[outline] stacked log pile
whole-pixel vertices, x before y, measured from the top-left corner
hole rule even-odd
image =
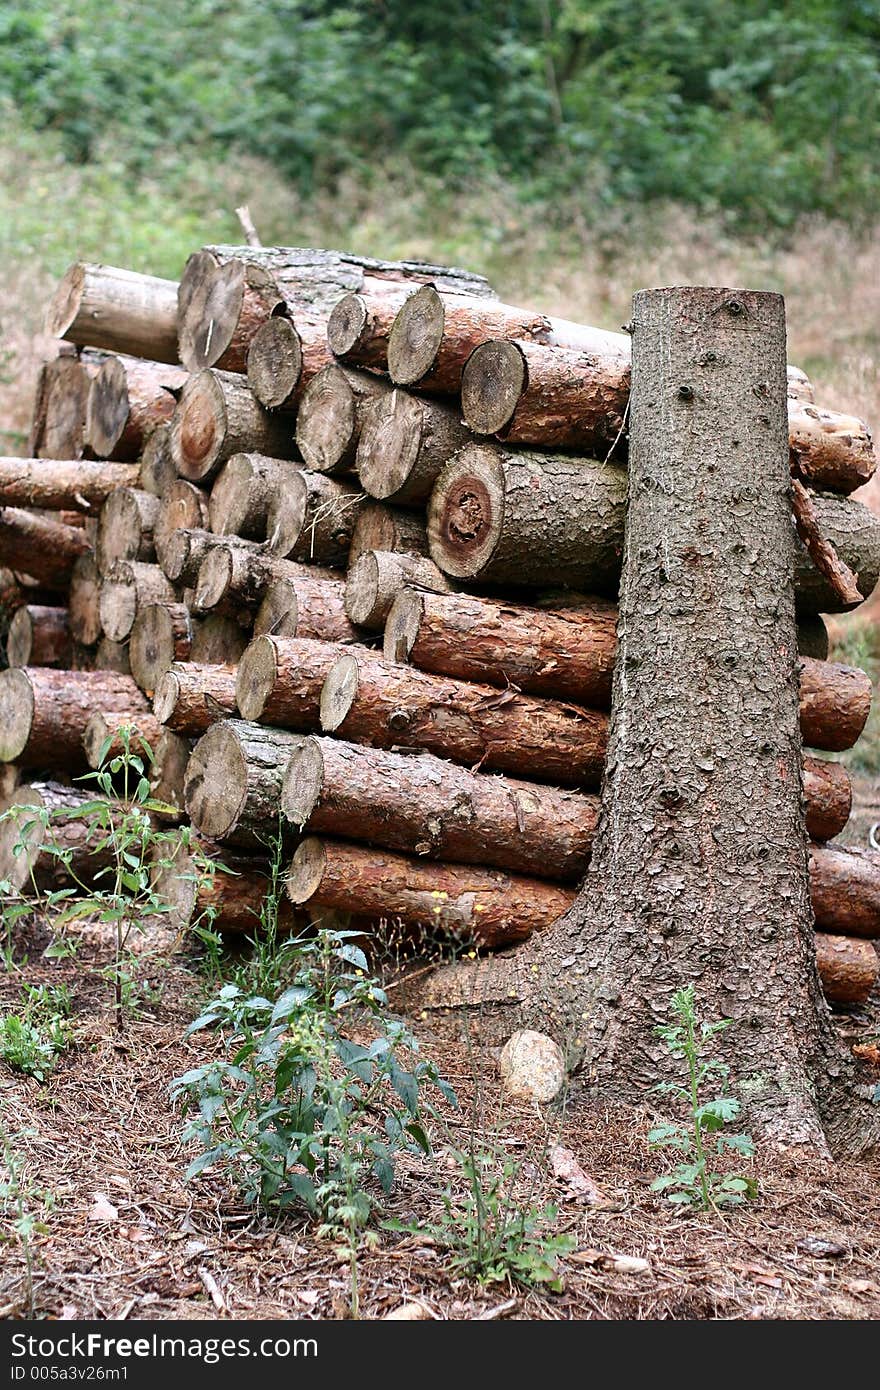
[[[30,459],[0,459],[0,599],[11,618],[0,688],[0,759],[11,765],[5,802],[55,803],[126,722],[139,728],[154,749],[153,787],[169,818],[186,819],[227,869],[207,885],[164,867],[156,883],[185,921],[210,899],[229,931],[255,926],[265,882],[267,846],[280,825],[289,839],[286,910],[409,924],[465,948],[501,949],[547,927],[571,903],[590,858],[607,744],[627,478],[628,338],[503,304],[478,275],[417,263],[390,263],[300,248],[206,247],[189,259],[179,285],[105,267],[73,266],[49,308],[48,324],[64,343],[39,380]],[[791,465],[801,491],[797,577],[805,799],[819,971],[830,1000],[861,1003],[878,978],[880,862],[834,843],[850,817],[851,787],[843,765],[814,754],[852,748],[867,721],[872,689],[865,673],[830,661],[821,614],[846,611],[871,593],[880,576],[880,522],[848,495],[874,472],[871,436],[860,421],[817,408],[804,373],[789,368]],[[13,878],[10,836],[0,834],[0,877]],[[713,750],[696,750],[696,775],[711,780]]]

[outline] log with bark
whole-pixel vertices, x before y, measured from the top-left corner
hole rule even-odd
[[[159,680],[153,699],[153,712],[158,721],[173,732],[190,737],[199,737],[215,723],[228,717],[236,708],[236,668],[231,665],[209,664],[194,662],[173,663]]]
[[[427,531],[423,512],[409,511],[382,503],[366,500],[359,510],[352,537],[349,553],[349,566],[363,553],[372,550],[427,556],[429,552]]]
[[[541,878],[574,881],[585,872],[598,814],[597,798],[528,782],[476,773],[428,754],[405,755],[328,738],[305,738],[285,770],[281,799],[281,810],[296,828],[379,845],[385,849],[501,868]]]
[[[461,423],[459,410],[440,402],[419,398],[396,388],[373,402],[366,412],[357,451],[357,470],[363,488],[373,497],[396,505],[415,506],[426,501],[440,472],[449,459],[473,439],[473,434]]]
[[[89,716],[82,733],[82,742],[86,760],[90,768],[98,769],[111,760],[124,755],[127,742],[130,755],[141,759],[146,767],[162,733],[162,727],[148,709],[134,713],[116,712],[110,715],[99,709]]]
[[[345,588],[345,601],[346,611],[353,624],[375,631],[381,630],[395,601],[402,592],[428,591],[432,593],[449,594],[452,586],[433,561],[426,557],[372,550],[360,554],[349,568]]]
[[[138,465],[103,461],[39,459],[1,457],[0,462],[0,505],[17,507],[77,511],[95,515],[115,489],[127,486],[137,486],[139,475]]]
[[[848,493],[870,481],[875,471],[876,460],[871,432],[862,420],[845,414],[821,409],[811,403],[790,399],[788,409],[791,461],[799,476],[812,487]]]
[[[203,530],[209,527],[209,498],[203,491],[183,479],[176,479],[165,491],[160,500],[160,509],[154,523],[154,545],[159,563],[164,567],[165,546],[170,543],[173,533],[178,530]]]
[[[848,821],[852,807],[852,786],[850,776],[843,764],[805,756],[803,767],[804,791],[806,814],[806,829],[809,836],[816,841],[830,840],[842,832]]]
[[[863,731],[871,707],[872,682],[865,672],[839,663],[801,658],[799,666],[800,712],[801,732],[805,745],[829,751],[842,751],[853,746]]]
[[[190,740],[162,727],[152,749],[153,757],[148,772],[152,799],[160,805],[153,808],[152,814],[161,820],[178,821],[185,815],[184,787],[186,771],[191,751]]]
[[[880,856],[877,852],[828,844],[810,844],[810,885],[816,928],[839,934],[862,937],[880,938]]]
[[[139,486],[144,490],[162,498],[177,478],[177,471],[171,454],[170,439],[170,424],[160,424],[150,435],[144,445],[139,464]]]
[[[880,957],[870,941],[843,935],[834,935],[817,931],[815,938],[817,965],[824,993],[829,1002],[850,1005],[860,1005],[866,1002],[877,982],[880,971]]]
[[[234,613],[258,608],[270,583],[280,579],[296,579],[300,577],[335,578],[333,571],[314,566],[307,566],[250,548],[241,543],[232,543],[228,539],[224,545],[210,548],[201,562],[196,580],[193,608],[201,614],[220,609]]]
[[[596,788],[601,777],[607,743],[608,717],[604,713],[481,685],[431,675],[350,649],[341,655],[328,675],[321,697],[321,726],[324,732],[380,748],[419,748],[475,768],[482,767],[570,787]]]
[[[161,504],[159,499],[151,493],[135,487],[124,486],[116,489],[105,501],[99,517],[95,550],[98,569],[106,575],[116,561],[155,562],[154,529],[159,516]]]
[[[345,609],[345,583],[341,579],[317,578],[304,575],[298,578],[273,580],[268,586],[254,620],[253,635],[310,638],[328,642],[352,642],[360,640],[360,635],[349,619]]]
[[[194,588],[200,567],[208,551],[228,543],[228,539],[200,528],[180,528],[168,533],[157,548],[157,557],[168,580],[182,588]],[[247,543],[236,539],[236,545]]]
[[[285,317],[272,317],[258,329],[251,342],[247,357],[247,381],[257,401],[268,410],[295,411],[306,388],[319,372],[334,364],[327,342],[325,319],[297,313],[295,321]]]
[[[87,404],[91,380],[99,368],[103,359],[101,355],[86,351],[79,355],[64,354],[42,366],[38,375],[33,414],[27,449],[28,456],[72,460],[81,458],[85,449],[85,428]]]
[[[296,442],[303,461],[316,472],[335,474],[352,472],[355,462],[358,444],[365,419],[372,403],[392,390],[387,382],[368,373],[351,370],[335,364],[323,368],[315,374],[304,388],[299,401],[296,424]]]
[[[67,668],[73,659],[73,646],[68,609],[57,607],[28,605],[19,607],[15,612],[9,625],[6,642],[7,663],[10,667],[43,666]]]
[[[299,746],[300,738],[292,733],[239,720],[228,720],[215,724],[195,745],[188,765],[185,786],[186,809],[196,830],[211,838],[265,848],[282,825],[279,807],[282,776],[291,754]]]
[[[170,421],[177,399],[187,380],[187,375],[182,368],[140,359],[111,356],[104,361],[91,383],[86,407],[85,442],[97,457],[127,460],[138,458],[149,436],[157,427]]]
[[[191,372],[214,366],[239,372],[245,369],[248,348],[258,328],[273,315],[307,313],[325,319],[341,296],[353,292],[373,293],[398,284],[438,282],[447,290],[477,296],[493,294],[484,278],[455,268],[438,267],[418,262],[383,262],[315,248],[267,248],[211,246],[190,257],[181,280],[178,303],[179,357]]]
[[[177,283],[115,267],[77,262],[68,269],[53,297],[46,316],[46,333],[70,342],[167,363],[178,362],[177,329]]]
[[[47,589],[64,590],[68,587],[76,561],[91,550],[88,537],[83,529],[66,525],[48,516],[17,508],[5,507],[0,512],[0,564],[16,572],[27,574]]]
[[[363,293],[348,293],[335,304],[328,318],[327,329],[328,346],[340,361],[386,373],[388,366],[388,345],[395,318],[410,294],[416,292],[411,286],[389,286]]]
[[[244,380],[234,373],[209,370],[189,378],[182,391],[170,425],[171,454],[179,474],[191,482],[207,482],[228,459],[240,452],[258,452],[274,458],[293,458],[297,454],[291,420],[283,415],[272,416],[261,406]]]
[[[450,577],[497,586],[549,587],[564,584],[582,591],[616,592],[620,571],[627,493],[627,471],[614,463],[523,451],[512,452],[471,444],[446,465],[437,480],[428,507],[428,536],[432,558]],[[858,501],[829,494],[816,494],[813,499],[823,532],[842,559],[858,576],[859,588],[866,597],[873,591],[880,573],[880,520]],[[840,611],[840,599],[799,544],[795,578],[799,613]]]
[[[195,623],[189,660],[196,664],[219,665],[235,665],[248,644],[248,638],[240,624],[233,619],[221,614],[212,614]]]
[[[133,719],[150,708],[131,677],[107,671],[81,671],[28,667],[0,671],[0,761],[18,761],[22,766],[77,769],[85,764],[81,735],[89,716],[97,709],[109,716],[119,714]]]
[[[70,630],[74,640],[83,646],[94,646],[101,636],[100,604],[101,578],[92,551],[85,551],[75,562],[70,577],[68,604]]]
[[[116,642],[103,635],[94,650],[93,669],[113,671],[125,675],[131,675],[131,667],[129,657],[129,646],[127,642]]]
[[[285,488],[290,480],[298,474],[298,468],[287,461],[274,459],[260,454],[240,453],[228,460],[216,477],[210,494],[210,527],[216,535],[230,535],[260,541],[265,540],[267,518],[275,493]]]
[[[305,468],[292,468],[282,484],[275,489],[269,505],[266,521],[266,548],[279,557],[328,565],[342,564],[347,558],[356,520],[364,495],[360,488]]]
[[[286,891],[294,905],[330,908],[421,926],[426,933],[452,935],[464,946],[496,947],[520,941],[546,926],[563,913],[575,896],[572,890],[535,879],[478,866],[435,863],[327,838],[308,837],[296,850],[286,878]]]
[[[0,803],[0,812],[9,813],[0,823],[0,878],[25,895],[69,886],[72,874],[77,881],[89,883],[111,862],[112,848],[108,844],[99,849],[100,836],[96,836],[94,825],[75,814],[97,797],[95,791],[47,781],[20,786],[4,795]]]
[[[237,708],[244,719],[298,730],[315,731],[320,728],[321,699],[324,682],[344,649],[338,644],[319,640],[261,635],[249,644],[239,663],[236,691]]]
[[[158,565],[149,564],[133,561],[116,561],[101,581],[99,610],[102,629],[112,640],[120,642],[128,639],[139,611],[153,604],[175,603],[176,599],[174,589]]]
[[[151,871],[151,888],[165,907],[167,918],[178,931],[183,931],[203,921],[222,932],[256,934],[261,924],[261,914],[270,885],[271,871],[268,858],[234,852],[229,845],[195,836],[194,844],[181,843],[171,854],[164,853]],[[278,905],[278,929],[283,932],[291,930],[297,920],[290,899],[282,898]],[[199,861],[209,860],[214,871],[205,872]]]
[[[51,607],[57,604],[57,593],[49,589],[44,589],[33,579],[20,573],[15,573],[7,567],[0,566],[0,609],[8,616],[13,613],[20,607],[31,604]]]
[[[132,675],[139,687],[147,693],[155,692],[161,678],[174,662],[185,662],[189,658],[193,640],[193,624],[189,609],[181,603],[148,604],[139,611],[132,626],[129,646]]]

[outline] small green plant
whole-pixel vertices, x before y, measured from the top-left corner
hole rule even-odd
[[[386,1192],[393,1184],[395,1155],[405,1151],[431,1150],[423,1119],[432,1112],[421,1091],[430,1084],[453,1104],[454,1094],[431,1063],[418,1057],[418,1044],[402,1025],[386,1016],[387,997],[368,972],[367,961],[350,932],[323,930],[310,937],[291,937],[286,955],[293,980],[275,1001],[228,984],[189,1029],[190,1034],[217,1024],[224,1034],[229,1057],[193,1069],[174,1081],[173,1094],[198,1113],[186,1130],[186,1139],[199,1142],[203,1151],[189,1167],[190,1178],[213,1165],[231,1174],[248,1201],[280,1209],[299,1202],[320,1219],[327,1232],[362,1229],[369,1221],[374,1203],[364,1184],[371,1175]],[[376,1036],[366,1045],[353,1040],[351,1029],[365,1027]]]
[[[688,1109],[687,1121],[664,1123],[648,1132],[650,1148],[667,1148],[682,1154],[682,1161],[669,1173],[659,1176],[651,1185],[651,1190],[664,1193],[669,1202],[708,1209],[741,1204],[758,1193],[754,1178],[711,1171],[709,1166],[712,1149],[717,1157],[729,1151],[748,1158],[754,1153],[753,1139],[747,1133],[724,1134],[724,1127],[741,1113],[740,1102],[725,1092],[730,1069],[719,1059],[706,1056],[708,1041],[730,1025],[730,1019],[709,1023],[698,1017],[693,985],[678,991],[672,998],[671,1009],[678,1021],[655,1030],[675,1059],[684,1061],[687,1070],[684,1083],[660,1082],[656,1090],[675,1096]],[[712,1080],[721,1092],[712,1099],[703,1102],[701,1095],[704,1084]]]
[[[243,992],[273,997],[282,989],[290,974],[288,952],[296,962],[300,944],[292,938],[282,936],[280,919],[284,898],[283,878],[285,837],[283,819],[280,814],[273,834],[264,842],[268,855],[268,873],[258,915],[254,916],[254,935],[248,939],[249,955],[239,966],[234,975],[234,981]]]
[[[10,1068],[43,1081],[52,1069],[58,1056],[69,1046],[71,1036],[68,1021],[71,1003],[69,991],[63,986],[25,986],[23,988],[23,1006],[18,1012],[5,1014],[0,1020],[0,1057]]]
[[[452,1155],[464,1183],[465,1191],[456,1195],[450,1185],[441,1193],[442,1213],[432,1228],[432,1235],[450,1254],[450,1266],[456,1273],[488,1283],[505,1281],[527,1287],[542,1286],[558,1293],[564,1288],[559,1259],[576,1247],[573,1235],[553,1232],[559,1211],[551,1202],[540,1204],[528,1200],[521,1191],[522,1165],[500,1148],[475,1146],[468,1152],[453,1150]],[[415,1231],[415,1228],[388,1223],[391,1229]]]
[[[23,1161],[15,1143],[27,1134],[9,1135],[0,1118],[0,1157],[3,1161],[0,1176],[0,1218],[8,1229],[7,1239],[14,1239],[19,1245],[24,1259],[25,1275],[26,1313],[32,1317],[34,1313],[34,1287],[33,1278],[35,1265],[34,1236],[45,1233],[46,1227],[41,1218],[41,1213],[50,1211],[53,1204],[53,1195],[30,1186],[26,1180]]]

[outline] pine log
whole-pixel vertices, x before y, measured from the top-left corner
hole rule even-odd
[[[100,602],[101,579],[93,554],[88,551],[79,556],[71,572],[68,603],[70,631],[74,640],[82,645],[91,646],[97,643],[101,635]]]
[[[866,424],[855,417],[821,409],[812,404],[790,398],[788,408],[792,468],[809,486],[848,493],[870,481],[877,465],[871,433]]]
[[[279,807],[282,775],[292,753],[299,745],[300,739],[293,733],[236,720],[228,720],[217,724],[202,737],[193,750],[188,767],[185,785],[186,809],[196,829],[211,838],[252,846],[266,845],[282,823]]]
[[[461,423],[458,410],[439,402],[421,399],[396,389],[372,403],[366,414],[357,451],[357,470],[363,488],[373,497],[398,505],[416,505],[426,501],[440,472],[449,459],[473,439],[471,432]]]
[[[78,881],[89,883],[110,861],[112,849],[99,850],[93,825],[71,814],[97,798],[94,790],[61,785],[55,782],[36,782],[29,785],[19,786],[5,795],[0,803],[0,811],[10,813],[8,819],[0,819],[0,879],[7,881],[18,891],[27,894],[34,888],[38,891],[50,891],[70,884],[70,874],[55,850],[70,853],[70,870]]]
[[[102,629],[114,641],[125,641],[130,635],[138,612],[150,605],[176,602],[174,590],[159,566],[137,562],[116,561],[102,580],[99,602],[99,610]]]
[[[803,740],[807,746],[832,751],[841,751],[854,746],[864,728],[871,707],[872,683],[864,671],[837,663],[801,658],[799,665],[800,675],[800,718]]]
[[[32,605],[54,607],[57,603],[57,594],[51,590],[42,588],[31,578],[20,573],[15,573],[7,567],[0,566],[0,613],[5,613],[7,617],[23,606]]]
[[[78,262],[68,269],[52,299],[46,318],[46,334],[75,343],[167,363],[177,363],[177,283],[119,268]]]
[[[811,895],[817,928],[838,934],[862,937],[880,938],[880,856],[875,852],[827,844],[810,844],[810,873]]]
[[[182,843],[170,854],[163,853],[151,872],[151,888],[165,906],[167,918],[178,931],[183,931],[210,917],[211,925],[222,932],[256,934],[261,924],[261,913],[270,885],[271,870],[268,858],[232,852],[231,847],[197,836],[195,842],[201,856],[213,862],[214,870],[210,874],[200,870],[192,846]],[[288,898],[279,903],[278,929],[283,932],[291,931],[296,922],[296,914]]]
[[[155,560],[154,529],[160,513],[160,500],[152,494],[138,488],[125,486],[112,492],[103,505],[98,523],[96,547],[96,560],[100,571],[106,575],[116,561],[134,561],[151,562]]]
[[[871,942],[851,937],[817,932],[815,938],[817,965],[824,994],[830,1002],[851,1005],[860,1005],[866,1002],[877,982],[880,971],[880,957]]]
[[[172,535],[177,530],[207,529],[209,525],[209,500],[207,495],[192,484],[182,479],[176,479],[160,498],[160,509],[154,523],[154,545],[159,563],[164,566],[164,554],[166,545],[170,543]]]
[[[308,638],[331,642],[351,642],[361,640],[345,610],[345,583],[339,579],[315,579],[310,576],[273,580],[267,588],[254,620],[253,637],[264,635]]]
[[[120,674],[131,675],[131,666],[129,656],[129,646],[127,642],[116,642],[105,636],[102,636],[95,650],[92,669],[112,671]]]
[[[152,798],[167,810],[154,809],[153,814],[160,820],[176,821],[182,818],[185,812],[184,789],[186,771],[191,753],[191,746],[189,740],[163,727],[152,745],[153,759],[148,774]]]
[[[171,454],[170,439],[170,424],[166,423],[157,426],[145,441],[139,464],[139,485],[143,490],[152,494],[161,499],[177,478],[177,471]]]
[[[365,293],[348,293],[335,304],[329,316],[327,327],[327,342],[334,355],[342,361],[383,372],[388,370],[388,348],[391,331],[397,314],[410,295],[415,292],[411,286],[390,285]]]
[[[397,597],[404,591],[426,590],[434,593],[449,594],[452,587],[437,566],[429,558],[379,551],[369,551],[361,554],[349,568],[345,589],[345,605],[347,613],[353,624],[375,631],[381,630]]]
[[[239,662],[236,692],[238,710],[244,719],[302,731],[317,731],[320,726],[321,695],[325,680],[344,649],[337,644],[316,640],[262,635],[253,639]]]
[[[269,504],[266,522],[266,546],[269,551],[281,557],[327,565],[341,564],[346,560],[357,516],[365,497],[360,488],[304,468],[294,468],[275,490]]]
[[[157,550],[161,567],[169,581],[183,588],[193,588],[197,580],[200,566],[209,551],[228,543],[227,538],[199,528],[181,528],[169,533]],[[248,543],[236,540],[236,545]]]
[[[347,473],[352,471],[364,422],[372,403],[392,390],[387,382],[370,374],[346,369],[334,364],[323,368],[315,374],[302,391],[298,407],[296,426],[296,443],[306,465],[314,471],[329,474]]]
[[[235,613],[259,607],[268,586],[274,580],[299,577],[334,578],[333,572],[316,566],[306,566],[249,548],[241,543],[229,544],[209,549],[200,565],[196,582],[193,606],[196,611],[203,613],[221,609]]]
[[[98,369],[102,358],[90,353],[79,356],[63,355],[43,365],[38,378],[34,410],[27,451],[29,456],[67,460],[79,460],[84,453],[86,411],[91,379]]]
[[[367,499],[360,509],[355,524],[349,551],[349,567],[366,551],[374,550],[425,556],[429,554],[424,514],[420,512],[411,512]]]
[[[242,627],[233,619],[221,614],[211,614],[206,618],[194,623],[194,631],[189,660],[194,664],[235,665],[248,644],[248,639]]]
[[[269,458],[263,455],[242,453],[234,455],[223,467],[215,479],[210,496],[210,529],[217,535],[227,535],[262,541],[266,536],[266,527],[270,506],[277,491],[284,489],[289,481],[298,476],[299,470],[288,462]]]
[[[97,457],[129,460],[138,458],[149,436],[157,427],[170,421],[178,396],[188,378],[182,368],[151,361],[113,356],[104,361],[91,383],[86,410],[85,441]]]
[[[65,525],[46,516],[21,509],[7,507],[0,510],[0,563],[14,571],[26,574],[48,589],[67,589],[77,559],[91,549],[87,535],[82,529]]]
[[[807,833],[813,840],[822,841],[832,839],[842,831],[848,822],[852,807],[852,786],[849,774],[841,763],[805,756],[803,769]]]
[[[137,485],[139,471],[138,466],[104,461],[33,459],[2,457],[0,461],[0,504],[28,508],[79,511],[87,514],[97,512],[116,488]]]
[[[423,673],[410,667],[398,666],[350,649],[340,656],[328,675],[321,697],[321,726],[324,732],[381,748],[420,748],[463,764],[525,776],[569,787],[596,788],[602,775],[608,732],[608,717],[604,713]]]
[[[435,863],[325,838],[309,837],[301,843],[293,857],[285,885],[293,905],[328,907],[375,917],[395,918],[456,937],[462,944],[493,948],[518,941],[547,926],[567,909],[575,895],[573,890],[483,867]]]
[[[29,605],[17,608],[10,623],[6,643],[7,664],[11,667],[38,666],[68,667],[72,660],[72,639],[68,612],[66,608]]]
[[[327,344],[325,319],[297,313],[295,321],[284,317],[271,317],[254,335],[247,356],[247,382],[257,401],[268,410],[296,411],[303,392],[319,372],[333,364],[333,357]]]
[[[230,457],[240,452],[258,452],[274,458],[293,458],[296,452],[291,421],[283,416],[272,416],[259,404],[242,378],[232,373],[211,370],[202,372],[186,381],[171,422],[171,453],[179,474],[191,482],[207,482]]]
[[[142,759],[147,768],[154,749],[163,731],[161,726],[149,710],[141,710],[136,713],[105,713],[99,709],[90,715],[83,730],[82,742],[88,767],[98,769],[109,761],[124,754],[125,748],[123,730],[127,730],[130,753]],[[146,754],[142,743],[147,743],[150,753]]]
[[[23,766],[74,769],[83,766],[82,732],[89,717],[94,710],[135,716],[149,707],[131,677],[106,671],[57,671],[50,668],[28,667],[0,671],[0,761],[18,761]]]
[[[428,508],[428,533],[431,558],[453,579],[479,579],[483,585],[546,587],[565,585],[581,591],[617,592],[626,505],[626,471],[617,464],[519,451],[515,453],[472,444],[447,464],[436,482]],[[813,499],[823,533],[832,543],[841,559],[858,575],[860,591],[867,597],[875,587],[880,569],[880,520],[854,499],[819,493]],[[795,589],[800,614],[840,611],[840,599],[799,544]]]
[[[361,841],[410,854],[492,866],[542,878],[575,881],[585,873],[598,815],[598,798],[532,783],[475,773],[425,753],[415,757],[326,738],[307,738],[292,756],[284,775],[280,806],[295,828]]]
[[[199,737],[215,723],[233,713],[236,707],[236,670],[234,666],[186,662],[172,664],[159,681],[153,698],[153,712],[157,720],[173,732],[190,737]]]
[[[132,627],[129,647],[132,676],[143,691],[150,693],[155,691],[161,678],[174,662],[184,662],[189,658],[193,640],[193,626],[189,608],[179,603],[146,605],[138,613]]]
[[[609,708],[616,644],[617,606],[600,598],[546,608],[522,606],[455,593],[437,594],[405,589],[396,596],[386,622],[384,656],[389,662],[409,662],[425,671],[501,686],[513,686],[527,693],[559,698],[605,709]]]

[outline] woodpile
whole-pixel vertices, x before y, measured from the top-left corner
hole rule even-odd
[[[135,725],[154,750],[151,784],[168,820],[188,818],[212,857],[227,866],[208,886],[193,881],[187,856],[156,871],[156,885],[184,926],[210,899],[227,931],[253,929],[265,889],[267,844],[281,827],[287,844],[285,920],[337,913],[404,924],[486,950],[510,945],[550,925],[571,903],[591,855],[607,746],[627,484],[629,338],[502,303],[482,278],[460,270],[301,248],[205,247],[190,257],[179,285],[108,267],[73,265],[48,309],[48,330],[64,342],[39,379],[29,459],[0,458],[0,598],[8,615],[7,668],[0,673],[0,759],[16,766],[3,805],[66,807],[84,795],[69,780],[121,746],[120,729]],[[801,731],[808,751],[852,748],[868,719],[872,689],[866,674],[830,661],[822,613],[844,612],[871,593],[880,575],[880,522],[849,494],[874,473],[872,438],[862,421],[816,407],[808,379],[789,368],[790,463],[802,497],[797,575]],[[828,999],[850,1005],[864,1000],[878,977],[879,857],[835,844],[851,813],[851,783],[843,765],[806,752],[804,794],[819,971]],[[0,822],[0,878],[51,878],[49,856],[13,856],[13,822]],[[719,682],[728,664],[749,659],[747,633],[738,651],[719,648]]]

